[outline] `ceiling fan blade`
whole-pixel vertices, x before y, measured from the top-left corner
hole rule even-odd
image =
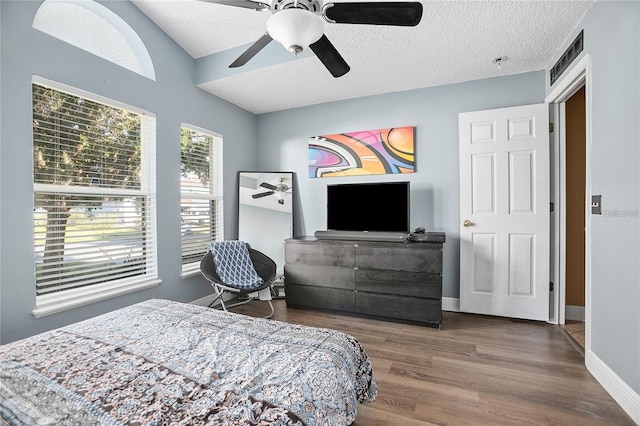
[[[273,191],[277,190],[277,187],[273,185],[266,182],[262,182],[259,186],[265,188],[266,188]]]
[[[350,68],[348,65],[328,38],[323,34],[320,39],[313,43],[309,46],[318,58],[325,66],[333,76],[337,78],[349,72]]]
[[[253,198],[255,199],[260,198],[274,194],[274,191],[270,191],[266,192],[257,194],[253,194],[252,197]]]
[[[346,3],[328,3],[323,6],[323,16],[330,22],[336,23],[357,24],[384,25],[401,26],[416,26],[420,21],[422,16],[423,8],[421,2],[350,2]]]
[[[230,63],[229,68],[234,68],[239,67],[244,65],[251,59],[261,50],[272,41],[271,36],[267,33],[266,33],[255,42],[231,64]]]
[[[268,3],[264,3],[250,0],[200,0],[202,1],[212,3],[244,8],[256,10],[260,11],[262,10],[266,10],[270,9],[270,5]]]

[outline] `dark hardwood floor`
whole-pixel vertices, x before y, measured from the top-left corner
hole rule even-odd
[[[449,312],[444,312],[442,330],[316,311],[288,308],[284,300],[274,300],[275,311],[274,320],[341,330],[354,336],[362,343],[371,359],[378,388],[378,396],[375,402],[358,406],[357,426],[392,425],[634,425],[631,420],[586,369],[582,355],[569,343],[557,326],[542,323]],[[267,315],[268,303],[256,301],[231,310],[254,316]]]

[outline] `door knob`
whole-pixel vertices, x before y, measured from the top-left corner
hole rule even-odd
[[[470,227],[472,224],[473,223],[469,220],[464,220],[463,225],[465,227]]]

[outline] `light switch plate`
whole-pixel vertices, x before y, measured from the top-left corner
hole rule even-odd
[[[601,213],[601,195],[592,195],[592,197],[591,210],[592,214],[596,214],[600,215]]]

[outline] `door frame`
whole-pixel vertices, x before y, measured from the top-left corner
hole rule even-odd
[[[590,212],[591,200],[591,157],[592,135],[591,124],[592,118],[591,57],[587,52],[582,58],[558,83],[545,99],[551,109],[551,117],[555,127],[552,137],[553,164],[550,171],[555,212],[551,220],[553,231],[551,235],[551,243],[553,247],[553,254],[550,266],[552,281],[556,283],[552,302],[552,314],[549,319],[549,323],[560,324],[565,324],[566,292],[565,268],[566,256],[566,173],[565,165],[566,157],[566,143],[565,130],[566,126],[565,107],[565,102],[581,88],[585,86],[586,162],[586,176],[585,183],[586,187],[585,214],[585,353],[590,350],[591,342],[591,216]]]

